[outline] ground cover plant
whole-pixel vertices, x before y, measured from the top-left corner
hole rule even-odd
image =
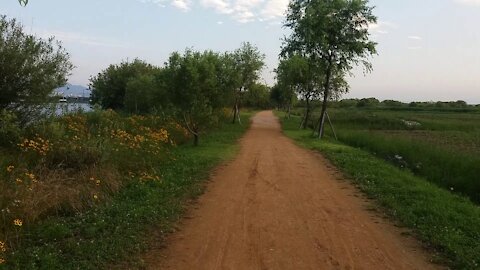
[[[339,140],[348,145],[364,149],[392,163],[399,167],[408,169],[414,173],[452,192],[456,192],[467,196],[476,202],[480,202],[480,184],[478,176],[480,175],[480,135],[480,115],[476,110],[464,112],[460,111],[416,110],[396,110],[386,109],[336,108],[329,111]],[[329,136],[334,137],[330,127],[327,131]],[[302,108],[296,109],[296,114],[300,116]]]
[[[112,261],[132,254],[143,245],[146,230],[156,224],[162,232],[167,232],[171,225],[181,215],[184,201],[199,194],[202,188],[201,180],[206,178],[210,169],[220,161],[231,156],[235,149],[234,143],[249,125],[223,125],[213,129],[205,136],[205,140],[198,148],[186,143],[190,138],[189,132],[175,121],[157,116],[123,116],[112,111],[98,111],[85,114],[80,113],[53,119],[29,130],[9,151],[10,156],[2,155],[3,176],[2,183],[2,194],[1,201],[3,209],[1,227],[2,261],[5,267],[16,269],[94,269],[105,267]],[[243,120],[248,124],[248,116],[244,113]],[[228,114],[223,117],[223,122],[227,121]]]
[[[378,203],[381,211],[412,230],[417,237],[427,244],[429,248],[438,253],[436,259],[440,262],[449,264],[453,269],[477,269],[480,263],[479,259],[480,249],[480,208],[465,197],[450,192],[415,175],[409,171],[397,167],[364,150],[358,149],[330,139],[326,140],[319,140],[312,137],[312,130],[299,130],[300,117],[293,117],[290,119],[282,118],[282,123],[285,134],[292,138],[305,147],[320,151],[350,178],[355,185]]]

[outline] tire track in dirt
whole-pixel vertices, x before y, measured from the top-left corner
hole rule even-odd
[[[362,199],[354,188],[344,181],[337,180],[338,175],[320,155],[299,147],[283,135],[279,124],[273,113],[268,111],[259,113],[253,118],[252,126],[242,140],[240,153],[234,161],[218,169],[209,184],[206,192],[199,200],[197,208],[191,210],[191,218],[183,220],[179,231],[170,236],[165,249],[148,252],[143,258],[149,269],[203,269],[207,270],[224,269],[380,269],[440,269],[428,262],[428,256],[415,240],[403,236],[397,228],[367,210],[369,203]]]

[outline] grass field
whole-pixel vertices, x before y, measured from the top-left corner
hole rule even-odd
[[[174,146],[175,125],[166,128],[166,122],[152,123],[152,117],[124,117],[117,115],[104,116],[102,111],[101,117],[77,115],[75,120],[67,116],[67,132],[73,132],[67,150],[74,150],[74,146],[83,146],[77,151],[65,153],[53,136],[41,136],[43,140],[35,140],[50,145],[50,149],[28,142],[28,149],[18,155],[32,155],[31,164],[23,163],[27,158],[20,156],[16,160],[3,156],[3,164],[15,164],[5,174],[4,186],[20,189],[25,184],[27,193],[31,187],[38,196],[27,196],[17,191],[14,200],[2,189],[2,203],[21,201],[21,206],[33,198],[51,198],[57,205],[41,206],[42,215],[31,214],[32,208],[20,207],[8,215],[3,214],[1,228],[4,237],[1,258],[5,260],[0,269],[95,269],[108,268],[122,260],[135,264],[135,255],[147,245],[150,231],[154,230],[162,235],[167,234],[183,212],[186,201],[199,195],[203,189],[203,182],[213,167],[233,156],[237,148],[235,143],[248,127],[250,113],[242,114],[244,125],[224,124],[201,136],[200,146],[195,147],[186,139],[180,146]],[[48,161],[55,157],[63,157],[64,162],[51,161],[52,164],[64,164],[71,160],[71,166],[48,168]],[[85,132],[85,140],[77,141],[73,138],[83,131],[82,127],[90,127]],[[29,169],[35,180],[25,183],[30,176],[21,175],[25,169]],[[62,184],[47,177],[56,171]],[[96,153],[93,163],[86,162],[90,152]],[[97,120],[109,123],[97,125],[99,130],[92,129]],[[181,143],[182,131],[179,127],[177,137]],[[15,183],[15,177],[23,177],[21,182]],[[60,194],[67,194],[72,200],[65,198]],[[85,147],[90,143],[97,148]],[[77,187],[77,194],[71,191]],[[170,131],[167,136],[163,129]]]
[[[369,151],[373,148],[358,149],[330,139],[322,141],[312,137],[312,131],[298,129],[299,123],[299,117],[294,117],[288,121],[281,116],[283,127],[285,134],[298,142],[302,146],[319,151],[335,164],[361,190],[377,203],[380,211],[391,217],[401,225],[407,227],[435,253],[438,262],[447,264],[455,269],[480,269],[480,208],[465,197],[452,192],[415,175],[409,170],[399,168],[398,164],[392,164]],[[345,123],[339,132],[343,132],[350,123]],[[380,146],[389,146],[386,142]],[[338,114],[334,117],[338,118]]]
[[[476,202],[480,202],[480,113],[476,111],[459,112],[443,111],[420,111],[368,109],[342,109],[336,108],[330,110],[330,115],[334,124],[339,140],[345,144],[363,149],[400,167],[408,169],[414,173],[450,191],[467,196]],[[333,137],[331,129],[327,127],[327,135]]]

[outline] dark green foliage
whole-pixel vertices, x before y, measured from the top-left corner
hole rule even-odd
[[[233,107],[233,124],[238,119],[239,121],[240,105],[242,96],[242,92],[246,91],[259,80],[260,72],[264,66],[265,55],[260,52],[257,47],[254,46],[248,42],[242,43],[241,47],[230,54],[226,54],[224,61],[227,64],[226,69],[227,73],[230,77],[227,81],[228,90],[232,91],[232,98],[234,102]]]
[[[200,133],[205,131],[209,127],[215,126],[222,116],[223,110],[228,96],[228,92],[223,91],[219,78],[222,71],[222,63],[219,54],[210,51],[206,51],[202,53],[188,50],[182,55],[175,53],[172,54],[166,67],[171,78],[171,84],[168,85],[172,103],[178,109],[177,114],[187,129],[191,132],[194,137],[194,145],[198,144]]]
[[[62,45],[53,38],[45,40],[25,33],[22,25],[14,19],[10,20],[1,14],[0,19],[0,110],[8,109],[17,113],[22,124],[30,122],[38,115],[38,105],[46,101],[55,88],[64,85],[69,74],[73,67],[69,60],[70,56],[63,48]]]
[[[125,108],[125,98],[128,84],[131,80],[136,79],[141,76],[153,76],[158,69],[155,67],[139,59],[136,59],[132,62],[123,62],[118,65],[111,65],[96,76],[90,79],[92,90],[92,102],[100,105],[105,109],[112,109],[116,110]],[[129,102],[134,104],[135,102],[129,100]]]
[[[304,57],[309,63],[315,67],[313,75],[314,81],[321,81],[322,85],[320,91],[323,98],[322,109],[317,127],[319,137],[323,137],[327,104],[330,99],[338,99],[341,93],[348,90],[348,85],[344,79],[345,75],[357,64],[361,64],[367,72],[371,70],[371,65],[368,58],[376,52],[376,43],[369,40],[368,26],[377,20],[373,13],[373,7],[369,6],[368,0],[335,0],[331,1],[317,0],[309,1],[295,0],[290,2],[287,13],[287,17],[284,26],[292,30],[291,35],[286,39],[280,56],[288,58],[297,55]],[[305,123],[308,122],[308,105],[307,108]]]
[[[380,104],[379,100],[375,98],[362,98],[364,99],[360,99],[357,104],[357,107],[378,107]]]
[[[162,89],[156,84],[155,75],[140,75],[137,77],[133,78],[127,83],[125,93],[124,101],[125,111],[130,113],[141,114],[145,114],[151,112],[151,110],[157,106],[157,103],[164,101],[168,102],[165,91],[167,89]]]
[[[267,109],[271,107],[270,96],[270,89],[267,85],[256,83],[255,83],[245,92],[242,99],[243,99],[243,105],[247,107],[254,108],[263,109]]]

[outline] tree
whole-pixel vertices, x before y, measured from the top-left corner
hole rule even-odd
[[[90,79],[90,85],[92,89],[92,102],[100,104],[105,109],[112,109],[116,110],[125,108],[125,96],[128,82],[141,76],[153,75],[159,69],[139,59],[136,59],[132,62],[123,62],[118,65],[111,65],[96,76]]]
[[[27,5],[29,1],[27,0],[19,0],[17,1],[21,4],[19,5],[26,6]]]
[[[280,86],[284,88],[284,91],[291,92],[293,99],[293,93],[295,93],[305,101],[306,109],[302,119],[301,128],[307,129],[312,109],[312,101],[317,99],[320,94],[318,85],[321,81],[321,78],[315,77],[316,69],[315,65],[306,58],[298,55],[292,55],[289,57],[281,60],[277,69],[276,68],[277,80]],[[291,107],[291,98],[289,104]]]
[[[265,56],[261,54],[258,48],[247,42],[242,44],[243,45],[225,60],[227,61],[231,61],[232,66],[231,68],[233,72],[231,75],[231,86],[234,93],[233,97],[234,101],[233,112],[233,123],[235,123],[236,119],[240,120],[239,113],[239,106],[242,92],[248,90],[258,79],[261,71],[264,66],[264,60]]]
[[[170,57],[166,67],[171,79],[169,82],[169,92],[171,100],[177,109],[178,117],[183,120],[185,126],[194,137],[194,145],[198,145],[201,132],[207,128],[217,123],[220,117],[223,108],[225,104],[225,94],[222,90],[219,79],[222,65],[220,56],[216,53],[210,51],[206,51],[202,53],[190,50],[186,50],[183,56],[178,53],[173,53]]]
[[[267,85],[258,83],[255,83],[249,87],[248,91],[244,93],[244,104],[249,107],[254,108],[261,109],[265,109],[270,108],[271,105],[270,100],[270,89]]]
[[[125,110],[130,113],[140,114],[144,114],[150,112],[154,107],[154,94],[157,90],[157,86],[155,82],[155,77],[152,75],[140,75],[140,76],[133,78],[129,80],[126,86],[126,90],[125,94],[124,101]]]
[[[10,110],[16,112],[23,124],[29,122],[37,113],[41,106],[48,98],[55,88],[62,86],[67,82],[67,78],[74,66],[70,63],[70,57],[59,42],[55,41],[53,37],[45,40],[31,35],[25,34],[22,26],[15,19],[9,20],[4,16],[0,16],[0,110]]]
[[[367,72],[371,70],[371,65],[367,59],[376,52],[376,43],[369,40],[368,26],[376,22],[376,18],[373,14],[373,7],[368,6],[368,0],[313,0],[309,1],[297,0],[292,0],[288,8],[286,21],[284,25],[292,30],[291,35],[286,39],[281,55],[285,56],[293,54],[300,54],[321,66],[321,70],[324,77],[322,90],[323,98],[322,109],[318,127],[318,136],[323,138],[325,115],[335,76],[340,83],[341,76],[350,71],[354,65],[361,64]]]

